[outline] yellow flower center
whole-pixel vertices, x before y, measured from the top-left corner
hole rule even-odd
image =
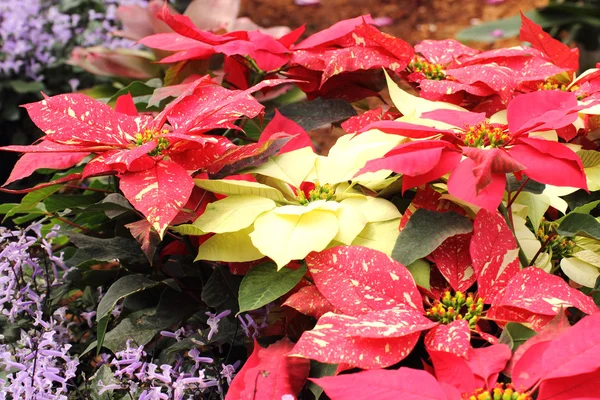
[[[471,329],[474,329],[483,311],[484,303],[483,298],[477,298],[471,293],[466,295],[458,290],[453,296],[450,291],[446,291],[439,302],[436,300],[432,306],[426,311],[426,315],[433,320],[444,324],[448,324],[456,320],[467,320]]]
[[[550,252],[552,260],[559,260],[572,254],[576,244],[571,238],[559,235],[556,231],[555,225],[547,221],[543,218],[541,223],[536,233],[536,235],[541,244],[546,246],[545,250]]]
[[[155,149],[148,153],[148,155],[153,156],[161,155],[169,146],[169,140],[162,136],[168,133],[168,129],[164,129],[160,132],[153,130],[146,129],[142,133],[135,134],[135,143],[136,147],[138,147],[149,142],[156,140],[157,144]]]
[[[302,205],[306,205],[313,201],[322,200],[330,201],[335,199],[335,191],[330,184],[325,184],[321,186],[318,181],[315,184],[315,188],[310,191],[307,198],[303,190],[298,190],[296,195],[298,202]]]
[[[494,389],[490,390],[486,390],[482,388],[478,389],[472,393],[466,393],[462,395],[463,400],[533,400],[530,394],[526,392],[522,393],[515,391],[513,387],[509,384],[498,383]]]
[[[431,63],[424,59],[420,57],[415,57],[412,62],[408,66],[408,70],[411,72],[419,72],[426,76],[429,80],[441,80],[445,79],[445,74],[443,71],[443,66],[440,64]]]
[[[493,125],[487,122],[483,122],[473,126],[466,126],[463,132],[463,142],[465,146],[472,147],[483,147],[487,146],[496,147],[501,147],[507,144],[510,140],[510,135],[501,128],[493,126]]]

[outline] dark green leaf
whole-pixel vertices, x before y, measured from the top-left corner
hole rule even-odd
[[[452,236],[471,232],[473,228],[471,220],[467,217],[458,214],[454,212],[438,212],[420,208],[414,212],[404,229],[400,232],[392,253],[392,258],[404,265],[410,265],[416,260],[427,256],[439,246],[443,241]]]
[[[335,375],[338,365],[336,364],[327,364],[318,362],[314,360],[310,360],[310,378],[320,378]],[[306,387],[311,391],[315,398],[315,400],[319,400],[319,399],[323,393],[323,389],[319,386],[313,382],[307,381]]]
[[[264,263],[253,268],[244,276],[239,289],[239,313],[255,310],[277,299],[291,290],[302,278],[308,270],[304,264],[299,268],[295,270],[284,268],[279,271],[274,263]]]
[[[88,195],[59,195],[55,194],[48,197],[44,202],[47,211],[53,213],[67,209],[72,209],[78,207],[84,207],[95,203],[99,201],[104,197],[102,193],[96,193],[98,192]]]
[[[110,286],[108,290],[98,305],[96,318],[97,322],[97,338],[98,352],[103,345],[110,315],[118,301],[130,295],[159,285],[161,282],[152,280],[143,275],[134,274],[125,276]]]
[[[159,281],[152,280],[141,274],[133,274],[131,275],[126,275],[110,286],[108,290],[98,305],[96,318],[99,320],[108,316],[111,312],[118,301],[134,293],[137,293],[161,284],[161,282]]]
[[[589,214],[600,204],[600,200],[596,200],[589,203],[579,206],[572,210],[569,214],[576,213],[585,214]],[[566,217],[567,216],[563,216],[555,221],[555,222],[560,224]]]
[[[139,245],[134,239],[121,237],[116,237],[108,239],[103,239],[91,237],[80,233],[70,232],[67,235],[73,244],[82,250],[86,252],[91,259],[102,261],[111,261],[116,259],[122,264],[126,265],[147,264],[147,260]]]
[[[506,325],[499,339],[499,343],[505,344],[509,346],[513,352],[528,339],[536,335],[535,331],[519,323],[510,322],[506,324]]]
[[[546,185],[535,181],[530,179],[525,185],[521,191],[528,192],[535,194],[541,194],[545,189]],[[520,188],[523,183],[522,179],[521,181],[517,180],[513,174],[509,174],[507,177],[506,190],[509,192],[517,192]]]
[[[44,84],[41,82],[28,82],[20,80],[11,80],[9,83],[12,89],[16,92],[20,94],[36,92],[36,93],[42,91],[46,90]]]
[[[344,100],[338,99],[324,100],[320,98],[309,102],[289,104],[279,108],[281,114],[297,123],[307,131],[310,131],[325,125],[342,121],[356,115],[356,112],[350,103]],[[266,117],[272,120],[273,114]]]
[[[213,308],[219,312],[229,309],[235,314],[238,310],[238,303],[237,296],[239,291],[240,283],[242,278],[231,274],[228,268],[222,266],[218,266],[211,275],[205,286],[202,288],[201,298],[208,306]]]
[[[161,330],[171,330],[180,325],[183,318],[194,311],[197,305],[185,294],[176,292],[170,289],[166,289],[163,294],[157,307],[139,311],[132,314],[123,320],[113,329],[106,333],[103,346],[114,352],[124,349],[128,339],[138,346],[148,344]]]
[[[589,193],[584,190],[578,190],[566,196],[560,196],[568,203],[570,211],[585,205],[593,201],[600,200],[600,191],[597,191]]]
[[[6,213],[4,220],[18,213],[27,213],[34,210],[38,204],[46,199],[61,188],[61,185],[53,185],[51,186],[45,187],[31,192],[25,195],[19,205],[14,207]]]
[[[570,213],[561,222],[557,229],[557,233],[560,235],[569,237],[574,236],[582,236],[594,239],[600,240],[600,223],[592,216],[588,214],[576,213]]]

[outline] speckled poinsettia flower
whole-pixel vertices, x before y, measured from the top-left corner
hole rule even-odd
[[[415,46],[416,55],[406,70],[408,81],[418,83],[420,95],[424,98],[445,101],[457,104],[469,104],[489,114],[499,110],[517,93],[525,87],[540,87],[562,76],[572,77],[578,66],[578,49],[570,49],[565,45],[554,39],[526,17],[522,16],[521,40],[532,42],[533,48],[522,46],[481,52],[470,48],[454,40],[425,40]],[[499,99],[477,105],[484,98],[493,98]]]
[[[578,118],[577,112],[585,106],[579,105],[575,94],[567,92],[545,91],[524,94],[513,99],[509,105],[505,115],[506,124],[497,122],[503,114],[487,119],[484,114],[470,112],[448,103],[434,102],[415,97],[403,91],[388,77],[388,84],[393,102],[404,116],[395,121],[379,121],[364,127],[363,131],[375,129],[411,138],[411,142],[402,144],[389,152],[381,159],[370,161],[359,173],[388,170],[403,174],[403,190],[428,183],[449,174],[448,189],[450,194],[477,206],[492,210],[497,208],[503,197],[507,173],[523,174],[536,181],[556,186],[566,186],[587,189],[586,178],[580,158],[569,148],[555,140],[546,140],[539,132],[559,129],[571,124]]]
[[[443,279],[432,279],[428,290],[421,288],[430,318],[455,327],[451,328],[457,337],[470,338],[469,330],[494,343],[494,338],[483,330],[486,320],[493,320],[502,325],[508,322],[518,322],[527,324],[536,330],[541,329],[558,313],[561,307],[575,307],[588,314],[595,314],[598,310],[592,299],[571,287],[562,279],[536,267],[521,268],[517,240],[502,216],[498,213],[481,209],[473,220],[473,232],[451,236],[440,244],[427,258],[432,263],[431,268],[440,273]],[[406,230],[412,216],[419,208],[442,213],[450,212],[465,214],[461,208],[442,197],[439,193],[429,188],[419,190],[402,218],[400,227]],[[469,320],[469,325],[459,325],[455,320]],[[449,351],[440,346],[436,349]],[[397,241],[402,242],[402,233]]]
[[[294,46],[287,73],[291,76],[308,82],[297,85],[311,98],[319,97],[342,98],[353,101],[377,94],[382,68],[397,72],[402,71],[413,57],[414,49],[404,41],[382,32],[372,25],[373,21],[370,15],[363,16],[338,22],[331,27],[316,33]]]
[[[202,134],[216,128],[235,128],[233,122],[243,115],[254,117],[262,112],[263,106],[250,95],[254,91],[277,84],[281,81],[265,81],[247,91],[232,91],[215,84],[207,76],[197,80],[164,110],[154,118],[148,115],[138,115],[130,95],[119,97],[115,111],[105,104],[80,94],[67,94],[50,97],[38,102],[25,105],[31,119],[46,135],[39,143],[29,146],[6,146],[2,150],[26,153],[15,166],[11,175],[5,185],[28,176],[39,168],[65,169],[75,165],[91,154],[95,155],[85,166],[79,178],[116,173],[120,179],[120,189],[133,206],[143,214],[154,229],[162,236],[170,222],[174,219],[190,197],[194,184],[191,173],[208,166],[228,149],[235,146],[224,138]]]
[[[400,398],[450,400],[563,400],[599,398],[597,392],[597,383],[600,379],[600,363],[597,358],[600,322],[599,315],[586,317],[574,325],[554,334],[530,338],[513,355],[507,345],[502,344],[470,349],[466,358],[443,352],[429,352],[433,367],[431,372],[404,367],[397,369],[377,369],[355,373],[319,378],[311,380],[323,388],[328,397],[334,400],[349,400],[357,398],[368,398],[374,394],[381,399],[395,399]],[[512,364],[511,373],[507,372],[507,367]]]
[[[375,131],[361,135],[345,135],[340,137],[327,156],[318,156],[311,147],[298,143],[302,147],[271,157],[265,164],[242,171],[251,175],[251,181],[196,179],[196,185],[204,189],[227,197],[209,205],[206,212],[189,227],[175,228],[196,230],[196,234],[211,233],[216,234],[201,245],[198,252],[198,259],[217,261],[241,262],[270,257],[281,269],[292,260],[300,260],[313,251],[319,251],[336,244],[360,244],[390,253],[398,233],[397,226],[401,215],[391,201],[367,195],[356,187],[372,187],[380,184],[390,175],[388,171],[353,178],[357,171],[369,160],[379,157],[398,144],[399,137]],[[288,124],[279,127],[286,132],[299,132]]]
[[[258,68],[264,71],[273,71],[285,65],[290,59],[290,47],[304,33],[304,27],[299,28],[277,39],[272,36],[257,30],[253,31],[237,31],[220,34],[210,32],[197,28],[189,17],[171,13],[166,5],[158,14],[158,18],[165,22],[174,31],[169,33],[160,33],[148,36],[138,41],[150,48],[173,52],[173,54],[162,59],[160,63],[171,63],[189,60],[198,60],[207,59],[216,54],[222,54],[228,57],[237,57],[242,60],[249,56]]]

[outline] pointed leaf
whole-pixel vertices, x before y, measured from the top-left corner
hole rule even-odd
[[[598,308],[595,304],[592,298],[571,287],[561,277],[546,273],[541,269],[534,267],[528,267],[518,273],[510,280],[502,297],[498,297],[495,304],[513,309],[517,309],[526,310],[532,313],[541,315],[552,316],[556,315],[562,307],[575,307],[588,314],[593,314],[597,312]],[[528,288],[524,292],[523,288]]]
[[[125,114],[118,113],[105,104],[81,94],[64,94],[47,98],[38,102],[24,105],[27,110],[32,121],[54,141],[66,144],[99,144],[123,146],[133,139],[136,133],[141,132],[149,120],[145,117],[132,117]]]
[[[297,285],[305,274],[307,270],[305,264],[296,269],[285,268],[278,270],[276,265],[270,263],[266,263],[254,267],[244,276],[239,289],[239,313],[255,310],[271,302],[276,300],[287,293]]]
[[[520,33],[520,39],[531,43],[533,47],[545,53],[557,66],[562,67],[570,71],[577,71],[579,67],[579,50],[576,48],[572,49],[560,41],[553,38],[540,27],[528,18],[521,12],[522,23]]]
[[[588,214],[574,213],[569,213],[561,222],[557,229],[557,233],[563,236],[582,236],[598,240],[600,240],[600,223],[595,218]]]
[[[448,238],[459,234],[463,234],[471,232],[473,228],[469,219],[454,212],[448,212],[442,213],[424,209],[418,209],[413,214],[405,227],[400,233],[391,256],[402,264],[408,265],[420,258],[427,256],[443,243]]]

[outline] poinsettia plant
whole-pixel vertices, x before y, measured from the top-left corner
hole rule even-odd
[[[171,30],[141,38],[140,43],[157,50],[166,71],[163,79],[131,83],[109,99],[94,90],[54,96],[23,106],[45,135],[34,144],[5,146],[0,150],[24,153],[1,190],[25,195],[20,203],[0,205],[12,228],[0,228],[0,382],[10,398],[261,399],[269,400],[382,398],[505,400],[599,398],[600,266],[600,157],[597,146],[600,109],[600,70],[578,71],[578,52],[557,41],[524,16],[520,39],[531,44],[482,52],[453,40],[425,41],[414,47],[377,29],[368,15],[340,22],[301,40],[303,26],[279,38],[259,31],[204,29],[165,6],[156,16]],[[323,149],[312,139],[328,125],[337,136],[330,149]],[[45,182],[27,189],[27,178],[45,176]]]

